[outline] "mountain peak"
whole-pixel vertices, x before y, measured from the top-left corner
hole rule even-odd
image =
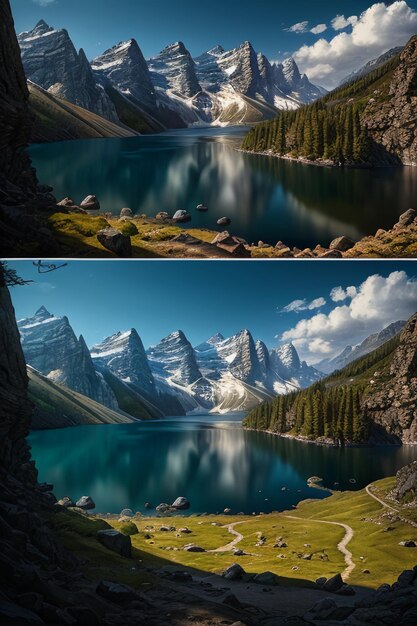
[[[209,54],[213,56],[218,56],[222,55],[225,51],[223,47],[219,44],[217,44],[217,45],[207,51],[207,54]]]
[[[217,333],[215,334],[207,340],[207,343],[213,345],[214,345],[223,341],[224,341],[224,337],[221,333]]]
[[[44,305],[42,305],[35,313],[35,317],[45,317],[43,318],[51,317],[51,315]]]

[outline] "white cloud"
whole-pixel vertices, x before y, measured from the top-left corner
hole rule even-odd
[[[333,29],[337,31],[342,30],[348,27],[349,26],[354,26],[357,22],[359,17],[355,16],[351,16],[347,18],[346,19],[344,15],[337,15],[331,22]]]
[[[327,25],[323,23],[321,24],[319,24],[314,27],[310,29],[310,32],[317,35],[322,33],[326,31],[327,29]]]
[[[350,303],[336,306],[328,314],[318,313],[307,319],[302,319],[292,328],[284,332],[280,339],[284,341],[292,341],[299,351],[301,358],[316,362],[321,359],[324,353],[336,355],[348,344],[355,345],[373,333],[378,332],[391,323],[400,320],[407,320],[417,309],[417,280],[409,277],[404,271],[396,271],[384,277],[377,274],[369,276],[359,287],[350,287],[344,291],[340,286],[331,291],[335,302],[351,298]]]
[[[35,3],[43,7],[45,7],[56,2],[56,0],[31,0]]]
[[[357,291],[356,287],[352,286],[348,287],[344,289],[340,286],[339,286],[332,289],[330,293],[330,297],[333,302],[338,302],[346,300],[348,298],[352,298],[356,295]]]
[[[309,310],[314,310],[320,308],[326,304],[326,300],[322,297],[319,297],[309,302],[305,299],[297,299],[293,301],[281,309],[280,312],[286,313],[293,312],[297,312]]]
[[[306,73],[310,79],[319,83],[328,88],[333,88],[346,76],[363,65],[370,60],[377,57],[393,47],[404,45],[413,34],[417,33],[417,12],[410,7],[405,0],[397,0],[388,5],[383,2],[373,4],[358,17],[357,21],[353,23],[351,32],[340,32],[329,41],[323,38],[318,39],[312,46],[304,45],[293,55],[302,73]],[[337,26],[341,24],[343,16],[339,16],[333,20]],[[344,18],[345,22],[354,19],[350,18]]]
[[[299,33],[303,33],[307,32],[307,28],[309,23],[308,21],[303,21],[293,25],[288,28],[284,29],[285,31],[290,32]]]

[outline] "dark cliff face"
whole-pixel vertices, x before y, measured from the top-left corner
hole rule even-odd
[[[21,60],[19,47],[15,33],[9,0],[0,0],[0,190],[3,201],[8,194],[8,182],[27,192],[34,191],[36,184],[35,174],[30,167],[30,161],[24,150],[29,141],[31,126],[31,121],[28,108],[28,90]]]
[[[20,344],[20,340],[10,296],[4,280],[3,270],[0,265],[0,465],[2,470],[21,472],[21,466],[29,460],[29,449],[26,443],[25,438],[29,430],[32,412],[32,406],[28,399],[27,392],[28,382],[24,357]]]
[[[417,36],[413,36],[410,40],[401,54],[399,64],[393,74],[389,87],[389,94],[386,100],[380,101],[377,93],[375,99],[371,99],[365,109],[362,117],[374,141],[391,156],[406,165],[417,165]]]
[[[369,418],[388,433],[404,443],[413,443],[417,441],[417,313],[409,320],[401,334],[400,343],[394,354],[390,367],[390,373],[389,380],[379,386],[377,371],[375,376],[376,386],[376,391],[368,395],[364,404],[368,413]]]

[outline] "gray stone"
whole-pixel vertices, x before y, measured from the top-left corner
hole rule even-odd
[[[417,545],[415,541],[413,540],[403,540],[405,541],[400,541],[399,544],[401,546],[409,548],[413,548],[417,547]]]
[[[195,544],[188,544],[183,547],[183,548],[185,551],[192,552],[205,552],[205,549]]]
[[[167,212],[161,211],[163,212],[158,212],[156,215],[156,219],[161,220],[166,220],[170,218],[169,214]]]
[[[223,225],[227,226],[230,225],[231,221],[231,219],[227,217],[223,217],[217,220],[217,224],[223,226]]]
[[[244,575],[245,577],[245,571],[238,563],[234,563],[225,570],[222,574],[222,576],[228,580],[241,580]]]
[[[94,195],[89,195],[85,198],[84,198],[80,204],[80,207],[86,210],[91,211],[95,211],[100,209],[100,204],[96,196]]]
[[[120,257],[131,257],[132,255],[131,241],[130,236],[125,235],[117,229],[111,227],[107,227],[97,232],[97,238],[100,244],[107,249]]]
[[[191,220],[192,218],[190,214],[185,210],[178,210],[174,213],[173,218],[172,218],[174,222],[186,222]]]
[[[57,504],[66,508],[71,507],[75,507],[76,505],[74,501],[69,497],[68,496],[64,496],[62,499],[58,500],[56,504]]]
[[[198,204],[196,208],[196,210],[200,211],[204,211],[203,212],[208,210],[208,207],[206,205],[202,204]]]
[[[407,211],[400,215],[399,219],[397,223],[394,227],[404,227],[409,225],[413,223],[414,219],[417,217],[417,213],[415,209],[410,208]]]
[[[77,501],[75,506],[84,510],[90,510],[95,508],[96,506],[93,500],[90,496],[83,496]],[[71,505],[66,505],[69,506]]]
[[[97,532],[97,537],[100,542],[106,547],[114,552],[118,553],[122,556],[130,558],[131,556],[131,541],[130,536],[125,535],[114,529],[110,529],[108,530],[101,530]]]
[[[275,574],[269,571],[267,571],[256,575],[253,580],[255,582],[259,584],[268,585],[274,585],[278,584],[279,580],[279,577]]]
[[[350,249],[355,245],[355,242],[349,238],[345,236],[342,236],[335,239],[330,243],[329,248],[332,250],[337,250],[343,252],[345,252]]]
[[[129,218],[133,217],[133,213],[132,209],[128,208],[122,208],[120,212],[120,217],[127,217]]]
[[[133,517],[133,513],[132,509],[128,508],[126,508],[121,511],[120,516]]]
[[[334,576],[330,578],[324,583],[323,587],[326,591],[335,592],[342,587],[343,583],[343,579],[339,573]]]
[[[134,600],[137,596],[136,592],[130,587],[126,585],[119,583],[105,580],[101,580],[96,588],[96,592],[98,595],[118,604]]]
[[[177,510],[185,510],[189,508],[190,504],[187,498],[181,496],[181,497],[176,498],[176,499],[172,504],[171,506]]]

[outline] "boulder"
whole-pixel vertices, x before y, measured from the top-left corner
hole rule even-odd
[[[121,526],[120,528],[120,532],[125,535],[129,536],[138,534],[138,529],[135,523],[131,521],[131,518],[125,517],[124,519],[129,521],[124,521]]]
[[[98,585],[96,589],[96,593],[102,597],[115,603],[119,604],[133,600],[137,597],[136,591],[130,587],[126,585],[119,583],[109,581],[105,580],[101,580]]]
[[[120,217],[127,217],[129,218],[133,217],[133,213],[132,209],[128,208],[122,208],[120,212]]]
[[[86,510],[90,510],[95,508],[96,506],[93,500],[90,496],[83,496],[77,501],[75,506],[81,509]],[[71,505],[66,505],[69,506]]]
[[[188,544],[183,547],[183,548],[185,551],[192,552],[205,552],[205,549],[195,544]]]
[[[343,580],[340,574],[339,573],[334,576],[330,578],[324,583],[323,587],[326,591],[335,592],[339,590],[343,585]]]
[[[156,214],[156,219],[161,220],[165,220],[170,218],[169,214],[167,212],[161,211]]]
[[[396,229],[405,227],[413,223],[413,222],[417,216],[417,211],[411,208],[407,210],[407,211],[400,215],[398,222],[394,225],[395,230]]]
[[[279,580],[279,577],[275,574],[269,571],[267,571],[256,575],[253,580],[256,583],[266,585],[274,585],[278,584]]]
[[[223,225],[227,226],[230,225],[231,221],[231,219],[227,217],[224,216],[217,220],[217,225],[223,226]]]
[[[156,512],[160,514],[164,514],[171,513],[175,511],[176,510],[172,508],[172,506],[166,503],[160,503],[156,508]]]
[[[200,211],[204,211],[203,212],[208,210],[208,207],[206,205],[202,204],[198,204],[196,208],[196,210]]]
[[[191,220],[192,219],[190,214],[185,210],[178,210],[174,213],[173,218],[172,218],[174,222],[186,222]]]
[[[355,242],[353,241],[349,238],[345,236],[342,236],[335,239],[330,243],[329,248],[332,250],[337,250],[343,252],[345,252],[350,249],[355,245]]]
[[[75,204],[72,198],[68,197],[66,197],[56,204],[58,204],[58,206],[68,207],[72,207]]]
[[[316,579],[316,583],[319,587],[323,587],[327,580],[327,578],[325,577],[320,577]]]
[[[405,540],[399,542],[399,545],[408,548],[413,548],[417,547],[417,543],[413,540]]]
[[[184,534],[191,534],[192,531],[188,528],[186,527],[182,527],[184,528],[180,528],[178,532]]]
[[[62,499],[58,500],[56,504],[57,504],[66,508],[71,507],[75,507],[76,505],[74,501],[69,497],[68,496],[64,496]]]
[[[320,254],[319,255],[320,258],[342,258],[342,252],[338,250],[332,249],[333,250],[328,250]]]
[[[172,532],[176,530],[176,528],[172,526],[163,526],[165,525],[161,526],[159,530],[162,532]]]
[[[230,514],[232,512],[230,508],[225,508],[223,512],[226,514]]]
[[[190,504],[187,498],[181,496],[181,497],[176,498],[176,500],[171,505],[174,509],[179,510],[185,510],[189,508]]]
[[[120,516],[122,516],[133,517],[133,513],[132,509],[126,508],[121,511]]]
[[[98,200],[96,196],[94,195],[89,195],[80,203],[80,207],[86,210],[91,211],[95,211],[100,209],[100,205]]]
[[[132,257],[131,241],[130,236],[124,234],[115,228],[107,227],[97,232],[97,239],[101,245],[115,254],[120,257]]]
[[[144,508],[147,509],[152,509],[153,507],[151,503],[147,502],[144,504]]]
[[[122,556],[130,558],[131,556],[131,541],[130,537],[114,529],[107,530],[99,530],[97,533],[97,537],[100,542],[106,547],[114,552],[118,553]]]
[[[222,574],[222,575],[225,579],[234,581],[236,580],[240,580],[246,575],[245,571],[238,563],[234,563],[225,570]]]
[[[338,589],[336,593],[339,595],[347,596],[351,596],[355,595],[355,591],[353,587],[349,585],[345,584],[339,589]]]

